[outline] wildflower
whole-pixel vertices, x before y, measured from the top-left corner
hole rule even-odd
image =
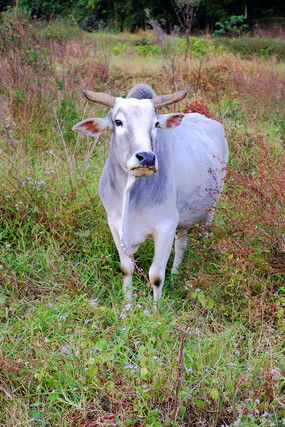
[[[142,305],[141,304],[137,304],[137,308],[141,309],[142,307]]]
[[[45,181],[44,180],[40,180],[35,182],[39,185],[45,185]]]
[[[153,358],[153,360],[158,360],[159,358],[156,354]]]
[[[276,367],[274,367],[271,371],[272,376],[273,374],[273,379],[276,379],[281,376],[281,373],[280,368]]]
[[[52,303],[50,303],[48,304],[51,309],[54,305],[53,303]]]
[[[123,312],[122,312],[119,317],[122,319],[125,319],[127,317],[125,313]]]
[[[259,403],[261,402],[259,398],[256,398],[255,401],[257,404],[261,404]]]
[[[98,299],[96,298],[91,300],[90,299],[89,305],[92,307],[94,307],[98,305]]]
[[[138,369],[138,365],[128,364],[129,365],[125,365],[124,368],[125,369]]]
[[[61,352],[65,354],[70,354],[71,352],[71,347],[68,345],[61,347]]]
[[[266,411],[260,416],[264,417],[268,417],[269,413]]]
[[[238,426],[240,424],[241,420],[241,418],[240,418],[234,422],[234,426]]]
[[[92,320],[88,319],[84,321],[84,325],[85,324],[91,323],[89,322]]]
[[[135,342],[134,340],[134,345],[136,346],[142,341],[140,340],[136,340]]]
[[[144,312],[145,316],[150,317],[151,316],[151,312],[150,314],[149,310],[145,309],[147,310],[144,310]]]
[[[187,368],[186,371],[188,373],[193,373],[194,372],[192,368]]]
[[[69,314],[64,313],[64,314],[58,316],[59,318],[60,319],[65,321],[67,319],[68,315]]]
[[[132,305],[130,304],[126,304],[125,309],[124,307],[124,311],[130,311],[132,309]]]

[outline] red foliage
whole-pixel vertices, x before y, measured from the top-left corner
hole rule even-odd
[[[216,116],[215,114],[210,111],[206,105],[202,102],[195,101],[187,105],[183,111],[185,113],[197,113],[202,114],[211,119],[221,122],[221,119]]]
[[[15,373],[17,373],[18,372],[20,368],[14,362],[12,365],[12,362],[5,359],[0,359],[0,369],[2,369],[4,371]]]

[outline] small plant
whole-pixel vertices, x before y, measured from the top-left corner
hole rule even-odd
[[[217,36],[226,35],[224,34],[231,35],[239,35],[250,27],[246,24],[246,20],[247,18],[243,15],[232,15],[229,20],[221,21],[216,22],[215,25],[216,29],[214,30],[213,35]]]
[[[160,46],[156,45],[147,44],[143,44],[141,45],[137,45],[133,48],[136,53],[142,56],[152,56],[159,55],[161,54],[161,50]]]

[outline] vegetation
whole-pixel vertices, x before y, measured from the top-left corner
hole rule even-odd
[[[206,29],[211,32],[215,29],[215,24],[221,24],[223,28],[228,27],[242,29],[253,28],[257,20],[271,19],[275,17],[284,16],[284,8],[282,0],[271,0],[269,8],[268,2],[264,0],[258,0],[241,2],[236,0],[139,0],[135,2],[130,0],[16,0],[0,0],[0,11],[6,10],[7,7],[16,6],[20,10],[30,13],[32,17],[49,20],[59,16],[70,16],[79,23],[81,27],[87,30],[97,30],[107,27],[117,31],[127,30],[147,29],[151,20],[156,20],[169,33],[178,26],[187,36],[190,29]],[[245,17],[240,23],[241,16]]]
[[[0,424],[4,426],[197,426],[282,426],[284,422],[284,313],[285,299],[284,276],[285,229],[284,126],[283,106],[284,94],[284,63],[274,56],[258,56],[249,51],[246,59],[219,45],[217,40],[192,38],[188,61],[183,60],[184,40],[151,32],[135,34],[84,33],[73,24],[57,20],[49,23],[32,22],[24,15],[8,11],[2,17],[0,28],[0,142],[1,154],[0,301]],[[191,88],[191,94],[182,104],[171,107],[171,111],[198,111],[216,116],[224,124],[230,145],[231,156],[225,188],[210,238],[202,237],[202,229],[198,225],[191,233],[191,241],[178,279],[171,279],[169,269],[163,296],[158,312],[153,311],[151,291],[145,277],[152,255],[152,244],[148,241],[136,256],[138,267],[135,277],[136,296],[132,305],[123,302],[118,258],[97,191],[97,184],[108,149],[108,136],[102,136],[95,148],[94,140],[71,132],[71,127],[86,116],[104,116],[108,110],[98,105],[89,105],[79,93],[84,88],[125,96],[132,85],[142,81],[151,84],[157,93],[167,93],[174,89]]]

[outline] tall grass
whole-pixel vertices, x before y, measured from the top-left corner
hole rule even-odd
[[[284,91],[283,63],[263,58],[242,59],[238,56],[217,50],[209,43],[201,53],[193,51],[189,61],[172,69],[165,66],[165,59],[153,51],[144,56],[134,46],[148,46],[153,35],[88,35],[59,21],[48,25],[30,22],[25,16],[5,14],[0,25],[1,54],[0,63],[1,168],[0,293],[1,339],[0,352],[0,419],[3,426],[51,425],[56,426],[223,426],[281,426],[284,421],[284,358],[282,351],[284,332],[284,132],[282,102]],[[231,154],[224,194],[218,208],[210,239],[202,237],[198,226],[193,230],[180,276],[175,281],[168,275],[159,312],[152,311],[150,290],[139,270],[135,275],[135,299],[132,306],[123,302],[118,258],[97,193],[97,184],[108,149],[108,136],[103,136],[95,148],[93,140],[73,134],[70,129],[78,121],[89,116],[104,116],[105,108],[86,104],[79,91],[86,88],[124,96],[132,85],[145,80],[159,93],[168,93],[171,87],[192,87],[190,105],[177,105],[171,109],[195,111],[215,116],[224,123],[230,143]],[[148,241],[135,256],[138,264],[146,274],[152,255],[152,245]],[[113,47],[123,43],[129,46],[120,52]],[[173,46],[169,45],[169,56],[173,55]]]

